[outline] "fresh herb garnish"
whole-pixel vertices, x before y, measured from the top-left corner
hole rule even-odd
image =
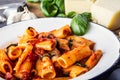
[[[64,4],[64,0],[41,0],[41,6],[40,7],[42,12],[46,17],[50,17],[57,16],[58,14],[61,15],[59,14],[64,14],[65,13]]]
[[[87,31],[89,27],[89,23],[91,19],[91,13],[90,13],[84,12],[86,13],[78,14],[75,16],[73,18],[71,22],[71,26],[70,24],[72,32],[76,35],[80,36],[84,35]]]

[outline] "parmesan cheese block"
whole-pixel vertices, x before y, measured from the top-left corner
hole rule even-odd
[[[93,3],[97,0],[85,0],[92,3]]]
[[[64,0],[65,2],[65,13],[67,14],[72,11],[75,11],[77,13],[90,12],[91,5],[92,5],[95,0]]]
[[[98,0],[91,6],[91,10],[92,16],[97,22],[97,23],[102,25],[108,28],[109,29],[113,30],[119,27],[120,27],[120,0]]]

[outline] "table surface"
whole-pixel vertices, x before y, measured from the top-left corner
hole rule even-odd
[[[24,0],[0,0],[0,5],[12,3],[21,2],[26,1]]]
[[[118,62],[117,66],[112,68],[108,73],[110,74],[107,74],[108,78],[97,79],[98,80],[120,80],[120,76],[117,74],[120,73],[120,68],[119,70],[120,66],[120,62]],[[13,3],[25,2],[25,0],[0,0],[0,5],[8,4]],[[6,24],[6,22],[2,23],[0,23],[0,28],[5,26]],[[4,10],[0,10],[0,14],[1,16]],[[112,74],[111,75],[111,73],[112,73]],[[108,77],[108,75],[109,75],[109,76]],[[96,80],[96,79],[95,79],[95,80]]]

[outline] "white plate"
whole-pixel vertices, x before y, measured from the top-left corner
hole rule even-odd
[[[101,49],[103,51],[103,55],[102,57],[96,66],[88,72],[82,75],[75,78],[73,79],[78,80],[84,80],[93,78],[101,74],[113,66],[113,64],[117,61],[119,57],[119,53],[120,43],[118,39],[114,34],[115,33],[113,33],[107,29],[99,25],[92,23],[90,23],[90,28],[88,32],[82,37],[84,37],[93,41],[96,43],[95,48],[96,49]],[[31,26],[35,28],[38,32],[49,31],[55,29],[57,29],[67,24],[70,24],[71,20],[72,19],[64,18],[42,18],[40,19],[31,20],[27,21],[21,22],[6,26],[0,29],[0,48],[4,48],[5,47],[11,42],[13,42],[13,43],[17,41],[18,40],[18,36],[21,36],[27,28],[27,27]]]

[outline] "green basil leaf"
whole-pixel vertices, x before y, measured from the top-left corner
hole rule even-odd
[[[68,13],[67,16],[69,18],[73,18],[76,14],[76,12],[72,11]]]
[[[89,21],[93,20],[90,18],[92,18],[91,13],[85,12],[81,14],[84,18],[85,16],[87,20]]]
[[[41,10],[44,15],[48,17],[55,16],[56,16],[58,11],[58,7],[54,4],[53,0],[42,0],[41,3]]]
[[[80,30],[77,23],[78,23],[76,17],[74,17],[71,22],[71,27],[72,31],[75,35],[79,35],[81,31]]]
[[[81,13],[83,14],[78,14],[75,16],[73,18],[70,25],[71,25],[71,29],[74,34],[80,36],[84,35],[87,31],[89,27],[89,22],[91,19],[91,14],[89,13]]]
[[[59,17],[65,17],[67,16],[63,13],[60,13],[56,16]]]
[[[60,16],[63,17],[66,17],[64,16],[63,15],[64,14],[65,15],[65,10],[64,4],[64,0],[41,0],[41,7],[40,5],[42,13],[47,17],[52,17],[57,16],[61,17]],[[62,15],[62,16],[61,15],[61,13],[63,13]]]
[[[59,10],[59,13],[65,13],[64,0],[55,0],[55,2]]]

